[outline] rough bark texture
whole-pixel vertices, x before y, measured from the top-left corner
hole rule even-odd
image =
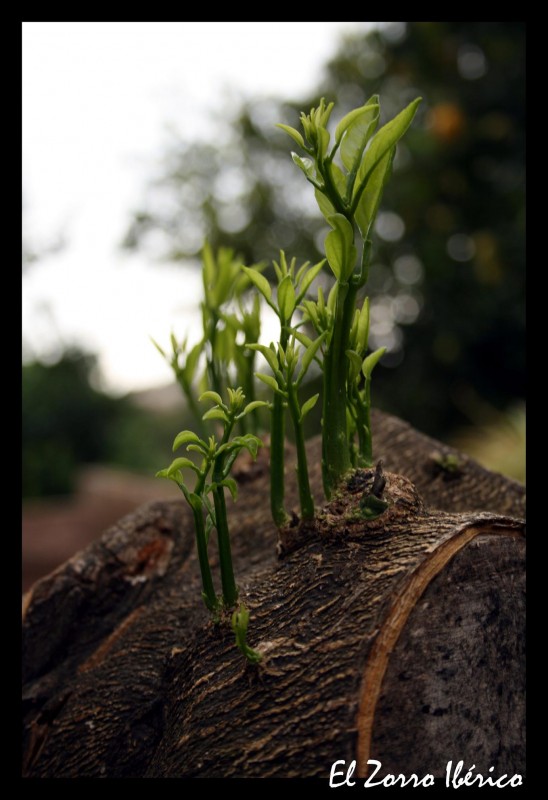
[[[267,458],[239,467],[240,499],[230,510],[236,577],[251,613],[249,643],[265,653],[259,669],[244,664],[228,624],[212,625],[202,604],[191,517],[183,502],[149,504],[124,519],[97,542],[36,585],[24,599],[24,771],[27,776],[58,777],[111,776],[188,777],[327,777],[335,759],[357,760],[360,773],[365,774],[368,757],[381,759],[385,771],[441,775],[449,758],[476,764],[479,772],[524,772],[523,711],[523,522],[524,487],[487,471],[459,454],[458,472],[443,469],[443,456],[456,452],[420,434],[393,417],[374,415],[376,453],[405,477],[387,473],[388,510],[374,521],[362,519],[359,502],[373,480],[371,472],[358,475],[306,530],[288,530],[283,541],[284,559],[276,559],[276,535],[269,517]],[[309,443],[312,484],[320,501],[319,442]],[[297,503],[290,480],[289,503]]]

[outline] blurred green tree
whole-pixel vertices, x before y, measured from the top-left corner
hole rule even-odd
[[[135,214],[123,242],[127,248],[143,248],[170,259],[194,257],[206,235],[214,248],[223,243],[242,253],[249,263],[276,257],[280,247],[301,259],[319,260],[327,229],[316,208],[312,192],[289,157],[287,137],[273,126],[279,121],[298,126],[298,112],[316,105],[321,95],[336,102],[340,116],[379,92],[385,117],[391,117],[418,94],[424,98],[415,124],[398,148],[393,179],[388,185],[377,223],[373,266],[367,291],[371,298],[371,346],[388,349],[377,373],[374,403],[439,438],[472,416],[482,402],[502,410],[524,394],[524,22],[429,22],[425,23],[390,23],[368,34],[346,37],[320,79],[317,93],[292,104],[270,99],[251,100],[229,115],[230,134],[225,144],[172,142],[159,174],[149,188],[144,207]]]
[[[22,375],[22,437],[23,497],[71,494],[74,490],[78,467],[87,463],[105,463],[152,475],[170,447],[174,425],[181,421],[180,413],[154,415],[136,406],[130,397],[113,398],[94,388],[91,379],[96,366],[96,357],[74,349],[67,349],[53,365],[35,361],[24,365]]]
[[[35,362],[23,365],[22,401],[23,443],[23,496],[35,496],[70,493],[73,489],[76,466],[81,463],[99,461],[104,457],[107,447],[107,431],[117,410],[117,402],[93,389],[88,381],[95,362],[93,357],[75,350],[68,351],[55,363],[51,365]]]

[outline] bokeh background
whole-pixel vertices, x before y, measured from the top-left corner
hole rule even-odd
[[[190,420],[168,369],[149,342],[149,336],[166,343],[171,331],[199,340],[199,251],[204,240],[234,247],[248,263],[277,258],[279,247],[301,259],[320,260],[326,230],[310,189],[290,159],[291,142],[274,123],[293,123],[323,96],[336,102],[334,120],[378,92],[385,121],[418,95],[424,97],[415,121],[399,149],[377,222],[370,282],[372,347],[388,347],[374,378],[374,403],[435,437],[456,445],[489,467],[523,481],[525,420],[524,307],[524,145],[525,27],[523,23],[372,23],[25,23],[23,27],[23,409],[24,587],[90,540],[126,511],[147,500],[174,495],[175,488],[149,478],[169,457],[171,437]]]

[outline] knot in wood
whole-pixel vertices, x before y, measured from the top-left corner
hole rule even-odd
[[[334,529],[348,536],[360,536],[387,531],[395,524],[400,525],[403,521],[410,520],[424,511],[424,503],[413,483],[402,475],[389,472],[382,472],[385,482],[382,493],[382,499],[386,504],[386,508],[372,515],[368,507],[368,501],[371,497],[376,498],[373,489],[378,471],[359,469],[352,473],[339,490],[336,497],[325,507],[322,520],[327,529]]]
[[[288,525],[278,530],[278,556],[283,557],[296,550],[312,540],[328,537],[360,538],[372,535],[379,535],[401,526],[424,512],[424,503],[413,483],[402,475],[386,472],[381,473],[385,482],[382,491],[382,499],[386,505],[385,509],[378,511],[373,517],[363,502],[371,495],[378,471],[358,469],[354,471],[341,485],[334,497],[313,520],[301,521],[295,516]]]

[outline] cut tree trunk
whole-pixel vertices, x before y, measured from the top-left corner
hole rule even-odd
[[[257,463],[243,462],[239,469],[240,498],[230,510],[236,578],[251,615],[248,642],[265,655],[258,668],[244,663],[227,621],[214,625],[203,608],[191,516],[183,502],[155,503],[138,509],[104,534],[101,539],[34,586],[23,600],[24,736],[24,775],[40,777],[328,777],[333,762],[357,760],[356,775],[366,775],[370,758],[382,761],[382,773],[444,776],[449,759],[486,775],[524,774],[524,490],[519,484],[484,470],[472,461],[385,414],[373,415],[376,451],[389,471],[384,496],[391,505],[377,520],[363,520],[359,502],[372,486],[372,471],[360,471],[310,525],[287,529],[279,542],[269,517],[267,455],[262,451]],[[315,439],[308,444],[314,492],[320,502],[320,443]],[[297,503],[296,489],[288,479],[288,502]]]

